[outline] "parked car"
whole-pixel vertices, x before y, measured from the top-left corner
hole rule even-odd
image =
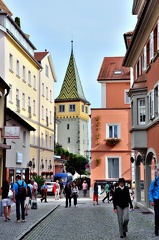
[[[56,182],[47,182],[48,189],[47,190],[48,196],[49,194],[52,195],[50,194],[54,195],[54,192],[53,194],[52,189],[54,185]]]

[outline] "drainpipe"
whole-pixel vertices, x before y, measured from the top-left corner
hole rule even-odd
[[[7,101],[7,97],[9,93],[10,89],[11,88],[7,88],[7,92],[4,97],[4,126],[6,126],[6,113]],[[6,166],[6,149],[3,149],[3,180],[6,180],[6,168],[5,170]],[[4,142],[2,143],[6,144],[6,140],[4,137]]]

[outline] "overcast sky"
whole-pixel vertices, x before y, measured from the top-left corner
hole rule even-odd
[[[73,46],[74,54],[84,92],[86,98],[91,104],[91,108],[101,108],[100,85],[97,80],[101,65],[104,57],[113,56],[124,56],[126,50],[123,35],[126,32],[132,31],[134,29],[136,22],[136,16],[132,16],[132,8],[133,0],[61,0],[3,0],[13,14],[13,18],[20,17],[21,21],[21,27],[22,31],[30,35],[30,39],[38,51],[43,51],[46,49],[51,52],[53,62],[57,79],[57,83],[55,83],[55,98],[58,96],[64,79],[70,56],[71,50],[71,40],[73,40]]]

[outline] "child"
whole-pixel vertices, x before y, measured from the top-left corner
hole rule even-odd
[[[96,202],[97,205],[99,205],[98,200],[98,185],[96,181],[94,184],[94,189],[93,200],[93,204],[94,206]]]

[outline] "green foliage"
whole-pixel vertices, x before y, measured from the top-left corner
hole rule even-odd
[[[88,164],[88,159],[80,155],[74,154],[71,153],[70,155],[70,159],[66,161],[68,162],[66,164],[65,162],[66,170],[66,171],[71,173],[74,174],[75,174],[75,171],[79,173],[77,174],[80,174],[81,175],[86,173],[85,169],[85,165]]]
[[[34,176],[35,183],[36,181],[38,185],[38,192],[42,191],[41,190],[41,188],[45,181],[46,180],[42,178],[44,177],[40,176],[36,175],[38,176]]]

